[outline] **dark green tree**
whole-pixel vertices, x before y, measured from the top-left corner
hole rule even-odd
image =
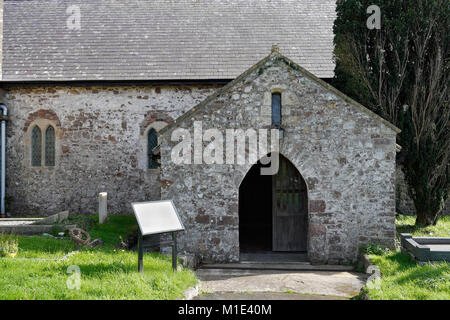
[[[403,169],[408,182],[410,194],[414,202],[417,214],[416,224],[421,225],[435,224],[441,212],[449,193],[450,120],[449,95],[448,87],[450,78],[450,0],[340,0],[337,6],[337,18],[334,25],[336,66],[334,84],[339,89],[402,129],[398,142],[402,147]],[[366,22],[370,15],[366,9],[372,5],[377,5],[381,10],[381,29],[368,29]]]

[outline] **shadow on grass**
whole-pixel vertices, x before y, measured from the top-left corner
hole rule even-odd
[[[402,233],[408,233],[412,234],[423,229],[422,227],[418,227],[414,225],[400,225],[402,226],[397,226],[397,231],[399,234]]]
[[[415,226],[415,217],[409,216],[398,216],[396,220],[396,228],[399,233],[409,233],[415,236],[422,236],[445,237],[450,237],[450,216],[443,216],[438,220],[436,225],[426,226]]]
[[[80,269],[83,275],[90,277],[98,277],[103,274],[114,273],[122,273],[126,274],[131,273],[138,273],[138,268],[137,253],[130,256],[127,251],[125,254],[120,251],[116,252],[102,250],[90,249],[88,250],[83,250],[78,254],[73,256],[73,259],[57,267],[60,272],[65,272],[68,264],[73,265],[77,265]],[[154,252],[156,253],[144,254],[144,269],[145,273],[159,273],[172,271],[172,266],[171,257],[164,255]],[[88,254],[100,254],[94,258]]]
[[[123,240],[130,234],[137,230],[137,224],[136,220],[134,216],[110,216],[108,222],[102,225],[96,224],[92,229],[88,231],[92,238],[93,239],[97,238],[101,238],[104,243],[103,248],[109,249],[117,246],[121,240]]]
[[[136,232],[137,228],[137,224],[134,216],[110,216],[108,222],[101,225],[95,223],[89,231],[92,240],[96,238],[101,238],[104,243],[102,246],[91,248],[86,247],[78,248],[79,252],[70,258],[69,263],[79,266],[83,274],[94,277],[107,273],[126,273],[137,272],[137,253],[130,253],[124,250],[118,249],[118,245],[122,241],[130,234]],[[55,255],[62,256],[76,249],[70,239],[63,239],[48,238],[41,236],[35,236],[31,237],[19,237],[19,245],[21,256],[31,258],[49,257],[45,255]],[[156,272],[163,272],[171,270],[171,257],[155,253],[146,253],[144,261],[145,267],[145,271]],[[57,267],[61,272],[66,272],[67,265],[63,264]],[[91,221],[93,217],[88,217],[87,220]],[[79,218],[80,221],[84,219]]]
[[[69,240],[56,240],[51,238],[47,238],[40,236],[34,236],[30,237],[18,237],[19,245],[19,253],[34,254],[44,253],[47,254],[63,253],[67,253],[74,250],[73,243]]]
[[[134,264],[121,261],[113,261],[115,262],[95,263],[86,263],[74,262],[80,269],[83,276],[92,277],[98,277],[103,274],[112,273],[133,273],[137,272],[137,262]],[[65,273],[67,269],[67,265],[58,266],[59,272]]]
[[[409,269],[417,266],[417,265],[411,258],[408,254],[397,252],[398,253],[394,253],[387,256],[386,259],[398,265],[398,269],[403,270]]]
[[[423,286],[435,288],[444,282],[448,282],[450,285],[450,279],[449,264],[445,262],[434,262],[423,265],[419,265],[410,258],[409,255],[402,253],[396,253],[385,258],[395,264],[395,272],[399,276],[393,281],[401,285],[413,282],[418,283]]]
[[[105,245],[91,249],[82,247],[81,251],[94,251],[107,253],[112,252],[118,246],[119,242],[129,234],[137,229],[137,224],[134,216],[110,216],[108,223],[100,225],[92,222],[96,220],[95,216],[74,216],[69,219],[74,222],[80,223],[82,227],[89,226],[90,230],[86,228],[92,239],[101,238]],[[33,258],[45,257],[48,255],[64,255],[77,249],[70,238],[60,239],[35,235],[37,236],[18,236],[19,246],[19,256]]]

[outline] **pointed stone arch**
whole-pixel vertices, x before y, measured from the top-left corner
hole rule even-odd
[[[279,155],[279,169],[275,174],[270,176],[261,174],[261,168],[265,166],[259,161],[248,170],[239,187],[239,240],[241,254],[268,252],[307,252],[308,244],[308,218],[309,210],[307,184],[300,172],[292,162],[283,155]]]

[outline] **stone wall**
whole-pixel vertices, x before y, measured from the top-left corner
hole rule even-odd
[[[2,79],[3,75],[2,76],[3,66],[3,21],[4,7],[3,0],[0,0],[0,80]]]
[[[65,86],[40,85],[38,86],[11,86],[7,88],[5,103],[9,109],[10,118],[7,129],[7,209],[13,216],[26,215],[47,215],[67,209],[72,213],[97,213],[98,192],[108,192],[109,213],[131,213],[130,201],[160,199],[159,169],[147,170],[146,129],[154,123],[158,130],[165,123],[169,123],[200,102],[217,89],[215,85],[157,86]],[[32,168],[30,160],[30,132],[35,123],[54,125],[57,134],[56,145],[56,167]]]
[[[309,202],[308,254],[311,261],[333,263],[355,261],[359,246],[365,243],[374,242],[392,246],[394,240],[395,180],[395,147],[396,133],[384,122],[372,114],[354,105],[322,83],[317,82],[299,68],[292,68],[284,57],[274,55],[262,65],[258,64],[244,76],[240,77],[223,90],[188,114],[174,126],[168,126],[160,138],[162,162],[161,174],[162,198],[174,200],[187,230],[180,235],[180,250],[196,255],[203,261],[237,261],[239,257],[239,217],[238,206],[239,186],[252,164],[247,161],[245,165],[232,164],[195,165],[174,163],[171,158],[171,151],[178,141],[171,141],[171,136],[175,129],[181,127],[192,131],[195,121],[202,121],[203,130],[217,128],[225,135],[225,129],[252,129],[270,128],[270,114],[267,110],[268,102],[272,92],[281,92],[283,97],[283,123],[285,134],[280,150],[297,168],[307,182]]]

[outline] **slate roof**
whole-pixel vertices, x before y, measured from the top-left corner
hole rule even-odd
[[[3,81],[124,80],[185,80],[234,79],[255,63],[265,57],[273,44],[278,44],[284,54],[319,78],[328,78],[334,75],[332,26],[335,18],[335,1],[328,0],[127,0],[4,0],[3,43],[3,64],[2,69]],[[79,6],[81,14],[81,30],[71,30],[67,28],[66,22],[70,15],[66,11],[71,4]]]

